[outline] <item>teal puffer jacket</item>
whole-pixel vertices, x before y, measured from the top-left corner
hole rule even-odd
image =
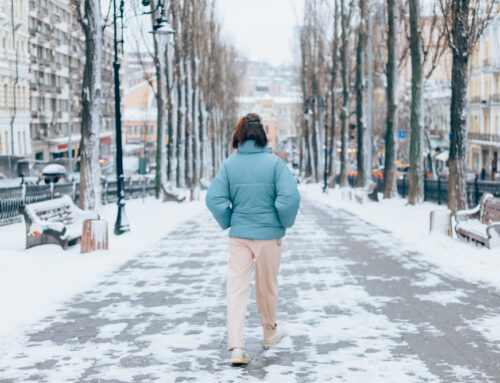
[[[206,197],[207,206],[223,230],[231,227],[229,236],[248,239],[271,239],[282,238],[285,234],[286,229],[293,225],[299,208],[300,196],[295,178],[281,159],[271,153],[269,147],[257,147],[254,140],[247,140],[238,148],[238,152],[224,161],[222,168],[209,187]]]

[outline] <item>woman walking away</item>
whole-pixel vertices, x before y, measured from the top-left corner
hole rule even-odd
[[[229,244],[230,254],[227,272],[227,297],[228,349],[232,352],[230,361],[233,366],[247,365],[251,361],[245,351],[244,334],[244,326],[253,266],[255,262],[256,299],[264,335],[263,345],[265,349],[280,342],[284,335],[282,329],[278,327],[276,322],[278,299],[277,277],[281,258],[281,239],[285,234],[285,230],[293,225],[298,211],[300,199],[295,178],[281,159],[271,153],[267,143],[267,138],[260,117],[255,114],[249,114],[239,120],[233,136],[233,146],[238,153],[225,160],[219,173],[210,186],[206,198],[207,206],[223,230],[231,227],[229,234]]]

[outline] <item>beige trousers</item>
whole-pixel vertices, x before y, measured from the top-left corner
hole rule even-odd
[[[245,347],[244,336],[244,325],[252,275],[253,266],[255,260],[255,281],[257,306],[262,325],[265,338],[271,337],[277,326],[276,322],[278,299],[278,291],[277,280],[281,257],[281,239],[263,240],[252,240],[236,238],[230,238],[230,255],[227,273],[227,309],[228,331],[228,349],[231,350],[236,347]]]

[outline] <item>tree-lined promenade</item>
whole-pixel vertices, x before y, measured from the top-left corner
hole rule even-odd
[[[397,135],[401,117],[404,112],[409,132],[409,147],[405,157],[409,158],[408,180],[409,184],[408,203],[415,204],[422,202],[424,193],[424,154],[429,132],[424,124],[423,91],[424,83],[447,58],[451,60],[451,75],[449,79],[451,90],[449,159],[448,206],[454,212],[467,207],[467,176],[468,90],[471,56],[483,33],[499,10],[499,2],[495,0],[487,2],[479,0],[440,0],[436,2],[388,0],[382,3],[365,0],[306,0],[303,26],[301,30],[299,74],[305,110],[310,112],[304,117],[301,141],[301,172],[304,177],[319,181],[324,170],[330,174],[330,186],[336,181],[334,175],[338,168],[340,186],[346,186],[348,173],[357,174],[357,186],[364,187],[369,182],[377,151],[384,153],[381,172],[384,178],[384,198],[391,198],[396,194],[397,162],[399,156]],[[403,71],[411,71],[411,91],[409,95],[409,111],[402,111],[405,101],[399,91],[405,86],[400,76]],[[385,89],[385,97],[372,106],[374,80],[379,90]],[[356,153],[354,169],[350,168],[348,153]],[[385,117],[376,123],[375,115],[385,108]],[[326,142],[322,139],[324,129],[328,129],[329,137]],[[322,156],[323,149],[328,151],[326,167]]]
[[[216,2],[187,0],[153,1],[136,3],[135,8],[143,8],[144,14],[137,17],[151,17],[154,34],[138,30],[153,48],[151,52],[156,67],[156,78],[148,80],[155,93],[157,109],[156,197],[170,193],[178,187],[195,189],[207,184],[217,172],[222,162],[230,153],[230,137],[236,117],[239,76],[236,50],[221,38],[221,25],[215,15]],[[102,57],[101,53],[102,31],[107,25],[108,20],[101,15],[101,0],[72,0],[73,7],[85,35],[86,47],[82,97],[83,110],[82,117],[80,206],[87,209],[99,209],[101,205],[99,151],[100,116],[102,103],[101,77]],[[167,24],[172,29],[170,37],[161,36]],[[111,1],[110,6],[122,10],[124,5]],[[118,21],[124,22],[123,12]]]

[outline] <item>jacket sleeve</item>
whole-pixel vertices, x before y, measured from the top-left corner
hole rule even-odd
[[[284,228],[289,228],[294,224],[299,207],[300,201],[300,195],[297,189],[297,184],[296,180],[284,162],[279,158],[275,176],[276,190],[277,194],[275,202],[275,207],[278,213],[279,220]]]
[[[224,230],[230,226],[230,221],[232,212],[231,207],[230,191],[229,182],[225,165],[221,169],[210,185],[206,197],[206,205],[220,226]]]

